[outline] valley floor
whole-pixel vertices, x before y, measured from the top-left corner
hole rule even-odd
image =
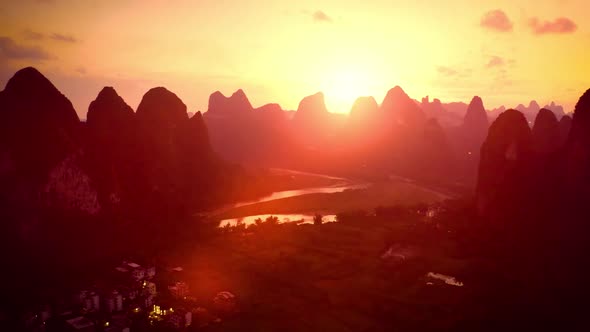
[[[240,309],[238,313],[209,328],[213,330],[234,331],[352,331],[449,329],[458,326],[472,292],[472,285],[466,282],[460,287],[447,284],[428,277],[429,272],[445,274],[461,280],[470,261],[456,257],[455,243],[448,238],[446,231],[427,230],[435,241],[416,234],[421,231],[424,216],[413,215],[397,219],[362,217],[356,221],[311,225],[264,225],[221,235],[211,242],[197,246],[185,256],[179,257],[176,263],[184,265],[188,281],[196,298],[212,298],[217,291],[228,290],[238,296]]]
[[[413,205],[421,203],[427,204],[441,201],[450,197],[445,193],[439,192],[417,184],[406,181],[402,178],[395,178],[372,183],[362,182],[352,182],[348,183],[349,188],[344,187],[338,192],[330,192],[330,187],[312,189],[324,189],[328,192],[314,192],[308,193],[301,189],[301,194],[289,197],[263,201],[234,207],[217,211],[214,217],[222,219],[243,217],[251,215],[266,214],[285,214],[300,213],[313,214],[317,213],[326,214],[334,214],[359,210],[370,211],[379,206],[406,205]]]

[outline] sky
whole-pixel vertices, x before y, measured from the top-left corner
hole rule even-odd
[[[503,105],[510,107],[535,99],[542,105],[555,101],[571,111],[580,95],[590,87],[590,23],[585,16],[590,10],[588,0],[510,0],[483,1],[479,0],[411,1],[382,0],[348,1],[337,0],[311,1],[250,0],[152,1],[115,1],[23,0],[0,2],[0,90],[18,68],[35,66],[56,85],[72,102],[81,118],[85,118],[88,106],[103,86],[113,86],[129,105],[136,108],[145,92],[154,86],[163,86],[174,92],[187,104],[189,111],[206,111],[209,94],[217,90],[228,96],[239,88],[243,88],[255,108],[274,101],[287,110],[296,109],[301,98],[319,91],[324,92],[328,109],[333,112],[348,112],[356,97],[371,95],[380,103],[389,89],[399,84],[411,97],[419,100],[426,95],[444,101],[468,101],[475,95],[481,96],[487,109]]]

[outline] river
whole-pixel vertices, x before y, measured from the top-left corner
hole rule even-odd
[[[287,198],[319,193],[328,194],[339,193],[349,190],[355,190],[364,189],[376,191],[370,188],[375,187],[378,183],[372,183],[357,181],[350,179],[321,174],[309,173],[298,171],[283,169],[272,169],[275,171],[285,174],[314,176],[332,180],[336,180],[332,185],[291,190],[278,191],[257,199],[239,202],[226,207],[220,210],[216,211],[216,215],[229,210],[240,207]],[[263,221],[272,216],[277,217],[279,223],[295,222],[299,224],[306,224],[313,223],[314,218],[314,214],[289,213],[269,214],[267,210],[266,213],[226,219],[220,221],[219,226],[222,227],[228,225],[232,226],[241,223],[248,225],[255,224],[257,219],[262,219]],[[403,183],[406,188],[412,188],[429,194],[436,197],[439,200],[449,199],[451,195],[418,183],[410,179],[395,175],[391,175],[388,180],[392,183]],[[371,208],[381,205],[394,204],[392,201],[381,201],[380,204],[378,198],[369,194],[369,192],[364,192],[359,200],[363,199],[368,200]],[[325,214],[323,217],[323,222],[331,222],[336,221],[336,216],[333,214]],[[395,187],[394,191],[399,194],[399,188]],[[308,212],[318,211],[314,209]]]
[[[326,193],[326,194],[343,192],[346,190],[363,189],[370,185],[369,183],[357,182],[350,179],[321,174],[285,169],[271,169],[274,171],[278,171],[285,174],[314,176],[331,180],[338,180],[334,184],[327,186],[305,188],[301,189],[278,191],[257,199],[238,202],[217,211],[216,214],[234,208],[281,199],[300,196],[309,194]],[[299,224],[313,224],[314,215],[310,214],[260,214],[258,215],[253,215],[237,218],[232,218],[221,220],[219,226],[223,227],[227,225],[234,226],[239,223],[243,223],[247,226],[255,223],[256,219],[262,219],[263,221],[272,216],[277,217],[280,223],[295,222]],[[336,221],[336,216],[332,214],[323,215],[323,223]]]
[[[370,184],[366,183],[355,183],[353,180],[344,178],[321,174],[303,172],[285,169],[271,169],[273,170],[282,172],[286,174],[314,176],[331,180],[336,180],[339,181],[330,186],[314,187],[292,190],[277,191],[257,199],[239,202],[232,205],[232,208],[280,199],[299,196],[308,194],[323,193],[336,193],[351,189],[360,189],[365,188]]]

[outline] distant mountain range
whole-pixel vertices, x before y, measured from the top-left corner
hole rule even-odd
[[[499,110],[486,111],[483,100],[475,95],[468,105],[461,103],[443,103],[438,99],[415,102],[399,85],[389,90],[380,105],[373,97],[361,97],[354,103],[349,116],[328,112],[321,92],[303,98],[296,111],[285,111],[277,104],[268,104],[254,109],[243,90],[238,90],[228,97],[218,91],[211,94],[207,112],[188,114],[186,105],[172,92],[159,86],[146,92],[135,113],[112,87],[104,87],[89,107],[86,122],[81,122],[68,99],[48,80],[34,68],[25,68],[15,74],[0,93],[0,172],[2,203],[25,214],[41,209],[89,214],[118,213],[165,215],[190,213],[232,199],[233,187],[245,179],[233,162],[248,166],[281,167],[352,176],[381,177],[398,174],[434,183],[461,183],[469,187],[475,186],[478,167],[480,171],[479,188],[486,188],[486,181],[481,178],[490,160],[494,166],[497,151],[489,155],[487,146],[495,144],[495,132],[528,132],[525,145],[536,154],[549,154],[560,149],[566,143],[570,128],[582,137],[576,117],[563,116],[563,109],[553,103],[542,110],[534,100],[526,107],[519,105],[518,110],[504,111],[492,122]],[[493,129],[505,123],[520,123],[518,129]],[[514,154],[510,144],[501,143],[508,157]]]

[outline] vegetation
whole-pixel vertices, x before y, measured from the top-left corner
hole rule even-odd
[[[478,287],[472,282],[461,288],[445,285],[431,286],[427,284],[426,274],[433,271],[454,276],[463,282],[473,262],[471,258],[459,256],[452,234],[445,228],[437,228],[436,223],[426,223],[416,207],[407,207],[403,218],[393,218],[360,211],[338,215],[341,222],[323,224],[321,228],[310,225],[279,224],[272,227],[250,227],[246,230],[226,233],[190,252],[190,259],[185,267],[197,298],[208,297],[220,290],[229,290],[240,297],[241,314],[225,320],[217,329],[225,331],[264,330],[358,331],[375,329],[380,326],[399,326],[406,330],[415,330],[426,325],[426,329],[451,329],[460,325],[462,318],[459,310],[468,310],[467,305],[473,297],[471,292]],[[380,257],[389,247],[400,243],[405,248],[418,248],[419,254],[397,266]],[[259,225],[270,225],[266,222]]]
[[[270,213],[313,213],[320,212],[326,214],[340,213],[344,210],[350,211],[361,210],[373,210],[375,206],[408,205],[413,205],[420,202],[431,203],[443,200],[443,196],[429,190],[416,185],[400,181],[390,181],[376,184],[363,189],[348,190],[338,193],[326,193],[310,194],[253,204],[227,210],[218,215],[218,219],[235,218],[251,215]]]
[[[320,214],[316,214],[313,219],[314,226],[315,225],[321,225],[323,222],[323,216]]]

